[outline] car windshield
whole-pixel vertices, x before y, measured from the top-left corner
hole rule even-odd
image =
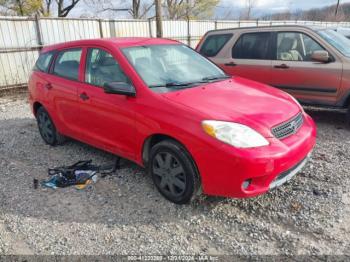
[[[146,84],[156,92],[167,92],[183,88],[190,88],[202,83],[217,81],[227,78],[229,78],[222,70],[190,48],[184,45],[176,44],[171,44],[169,45],[156,45],[140,46],[124,48],[122,50],[124,54]]]
[[[350,57],[350,40],[348,39],[344,36],[337,32],[333,30],[328,30],[330,29],[326,30],[319,30],[317,33],[326,41],[344,55],[348,57]]]

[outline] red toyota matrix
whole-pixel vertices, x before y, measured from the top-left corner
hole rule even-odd
[[[29,99],[43,140],[50,145],[62,143],[66,137],[73,138],[128,159],[146,168],[152,177],[156,187],[165,198],[177,204],[186,203],[202,192],[206,194],[230,197],[253,197],[279,186],[293,177],[306,163],[315,144],[316,130],[314,122],[303,110],[296,100],[286,93],[265,85],[239,77],[230,77],[214,64],[188,47],[178,42],[164,39],[138,38],[115,38],[77,41],[45,47],[39,57],[29,81]]]

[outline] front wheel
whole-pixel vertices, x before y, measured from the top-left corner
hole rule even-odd
[[[149,171],[152,177],[154,183],[158,190],[165,198],[174,203],[179,204],[185,204],[191,201],[198,192],[200,184],[198,172],[191,157],[184,147],[175,141],[170,140],[166,140],[157,144],[151,149],[149,167]]]

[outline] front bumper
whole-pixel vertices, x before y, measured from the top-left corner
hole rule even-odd
[[[211,144],[199,151],[194,156],[198,168],[201,175],[203,190],[204,194],[240,198],[253,197],[262,194],[286,182],[298,173],[306,163],[315,144],[316,140],[316,127],[313,121],[308,115],[304,113],[305,122],[298,132],[285,139],[269,138],[270,146],[248,149],[238,149],[215,140],[215,145]],[[246,181],[249,181],[249,186],[243,186]]]
[[[308,161],[311,157],[311,152],[310,152],[307,157],[291,169],[282,173],[276,177],[270,185],[270,190],[271,190],[282,185],[292,179],[295,175],[301,171],[303,167],[307,164]]]

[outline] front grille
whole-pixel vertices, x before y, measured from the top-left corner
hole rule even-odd
[[[302,113],[300,111],[300,113],[291,119],[279,125],[272,128],[272,132],[275,137],[279,139],[285,138],[291,135],[296,133],[300,128],[302,125],[304,120],[303,117]]]

